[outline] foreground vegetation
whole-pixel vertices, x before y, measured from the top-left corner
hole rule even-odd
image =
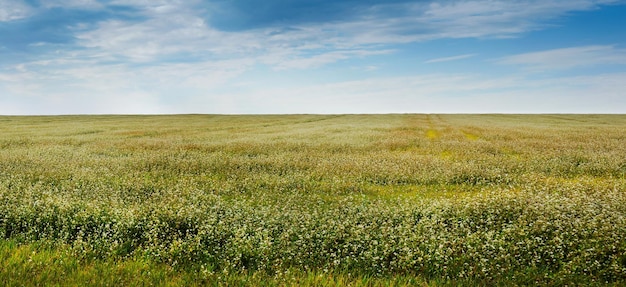
[[[212,284],[243,285],[375,286],[382,285],[514,285],[620,285],[626,283],[626,115],[359,115],[229,116],[187,115],[183,116],[102,116],[0,117],[0,236],[0,281],[6,285],[68,284],[179,285]]]

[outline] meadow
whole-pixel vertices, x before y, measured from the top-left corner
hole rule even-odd
[[[0,284],[7,286],[42,285],[197,285],[334,286],[561,285],[616,286],[626,285],[626,115],[445,115],[410,114],[404,115],[264,115],[58,116],[0,116]]]

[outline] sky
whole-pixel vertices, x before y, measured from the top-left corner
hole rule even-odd
[[[618,0],[284,0],[0,0],[0,115],[111,114],[266,114],[427,113],[626,113],[626,0]]]

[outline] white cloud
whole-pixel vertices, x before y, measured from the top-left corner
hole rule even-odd
[[[523,33],[545,28],[551,25],[551,21],[572,12],[596,9],[603,5],[611,4],[617,1],[574,0],[570,1],[552,0],[500,1],[488,0],[453,1],[424,3],[411,3],[380,5],[365,14],[359,19],[350,22],[332,23],[321,25],[324,31],[332,31],[324,36],[324,40],[339,45],[350,45],[402,43],[425,41],[436,39],[453,38],[501,38],[516,37]],[[397,13],[397,11],[405,11],[401,16],[389,17],[391,13]]]
[[[438,31],[440,37],[462,38],[467,37],[508,37],[545,27],[547,21],[561,16],[569,12],[593,9],[598,6],[599,1],[585,0],[561,1],[557,0],[503,1],[477,0],[479,1],[460,1],[430,4],[419,21],[429,24]]]
[[[609,1],[578,0],[568,1],[553,0],[509,1],[492,1],[478,0],[474,1],[437,2],[427,5],[420,3],[379,5],[363,11],[361,17],[350,21],[315,24],[295,24],[289,29],[277,31],[273,28],[234,32],[219,31],[208,25],[205,20],[204,10],[194,8],[196,2],[170,1],[125,1],[125,5],[134,5],[142,10],[147,20],[137,23],[118,20],[110,20],[100,23],[97,29],[78,33],[79,44],[114,57],[137,62],[157,61],[161,58],[180,53],[193,54],[206,59],[230,57],[254,57],[279,69],[314,67],[352,57],[362,57],[364,53],[351,53],[346,50],[362,51],[370,50],[375,54],[388,49],[380,46],[445,38],[490,37],[511,37],[544,27],[551,20],[564,15],[569,12],[593,9]],[[389,17],[392,12],[403,11],[399,16]]]
[[[364,57],[374,55],[391,54],[393,50],[341,50],[339,51],[334,51],[312,56],[292,55],[293,59],[278,57],[273,58],[271,57],[263,57],[261,61],[262,62],[275,66],[277,70],[298,69],[316,68],[327,64],[354,57]]]
[[[453,56],[449,57],[437,58],[428,60],[423,63],[431,63],[446,62],[460,60],[470,58],[476,56],[476,54],[464,54],[462,55]]]
[[[506,37],[546,27],[546,25],[551,25],[550,21],[563,16],[571,12],[596,9],[605,4],[618,1],[573,0],[569,1],[551,0],[503,1],[479,0],[475,1],[450,2],[446,5],[432,5],[426,15],[429,22],[440,23],[440,27],[448,37],[489,37],[494,36]]]
[[[526,53],[505,57],[497,61],[496,63],[512,65],[521,65],[533,71],[540,70],[558,70],[576,68],[574,67],[601,65],[609,65],[613,64],[626,65],[626,49],[620,49],[613,46],[584,46],[580,47],[573,47]]]
[[[63,8],[71,8],[94,9],[99,9],[105,7],[96,0],[47,0],[45,1],[41,1],[41,7],[46,8],[62,7]]]
[[[153,19],[139,23],[131,23],[115,20],[100,23],[98,29],[77,34],[80,44],[100,53],[108,54],[112,58],[121,58],[135,62],[158,61],[160,57],[177,53],[202,51],[202,46],[198,43],[201,39],[208,40],[212,39],[215,33],[205,28],[203,22],[198,19],[171,16],[158,19]]]
[[[12,21],[17,20],[28,17],[33,13],[32,8],[23,1],[15,0],[0,0],[0,22]]]

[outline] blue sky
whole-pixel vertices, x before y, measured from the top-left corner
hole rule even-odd
[[[171,0],[40,0],[0,0],[0,114],[68,114],[255,113],[626,113],[626,1],[612,0],[446,0],[442,1],[376,0],[263,0]]]

